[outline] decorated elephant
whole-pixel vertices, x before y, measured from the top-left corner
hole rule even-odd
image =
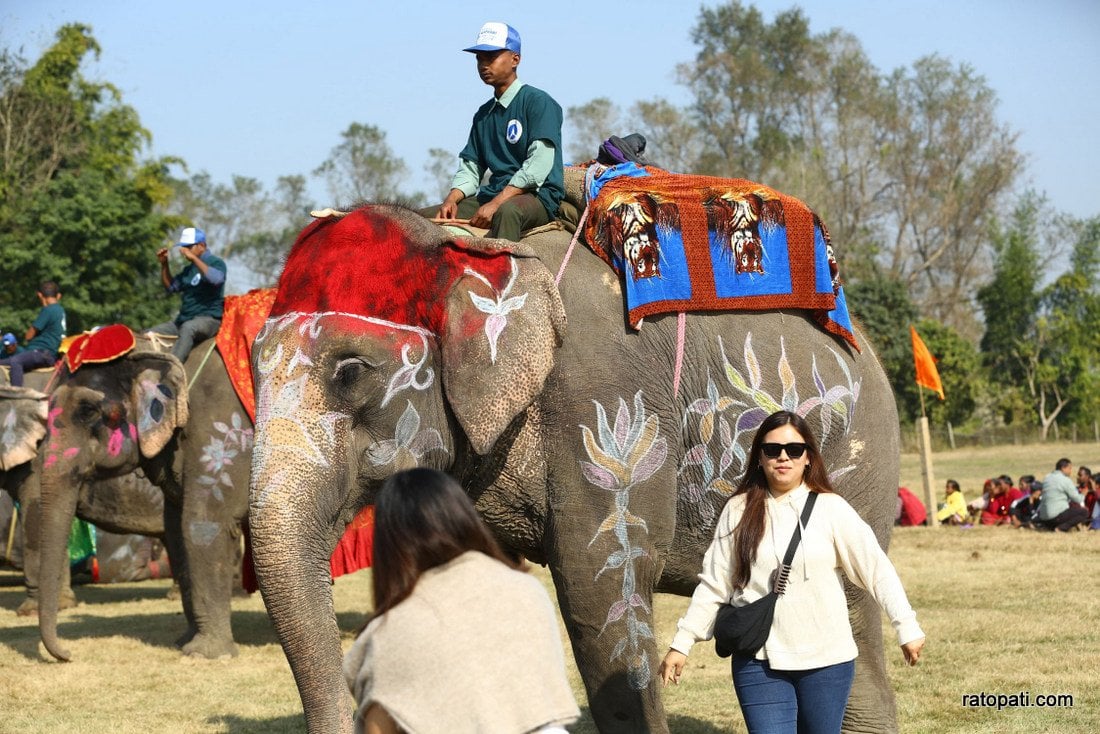
[[[38,449],[46,431],[48,395],[30,387],[0,387],[0,486],[20,502],[24,528],[23,565],[27,596],[16,612],[21,616],[30,616],[38,613],[39,571],[39,519],[41,463],[38,459]],[[138,469],[130,474],[91,482],[81,487],[75,515],[109,533],[127,535],[135,534],[163,538],[163,495]],[[77,604],[69,582],[67,555],[61,558],[61,584],[58,604],[61,609]],[[45,390],[50,373],[30,373],[27,381]]]
[[[186,654],[215,657],[237,654],[230,626],[230,601],[240,539],[240,524],[247,511],[247,488],[253,425],[234,390],[219,352],[208,341],[194,349],[185,368],[176,358],[158,349],[142,334],[122,356],[81,362],[75,369],[71,350],[57,387],[50,397],[47,431],[39,456],[41,464],[41,552],[43,569],[61,569],[69,524],[87,487],[94,482],[139,471],[164,492],[162,531],[182,598],[187,628],[179,643]],[[40,583],[40,631],[47,650],[57,659],[68,660],[70,654],[60,646],[56,633],[57,601],[60,579],[58,573],[43,573]]]
[[[445,470],[458,478],[505,547],[549,568],[595,721],[601,732],[667,731],[656,673],[659,658],[652,614],[653,591],[691,594],[719,509],[731,494],[755,427],[775,408],[794,409],[813,423],[835,484],[886,544],[893,517],[899,459],[897,414],[891,390],[871,347],[857,332],[854,345],[827,333],[804,311],[790,310],[654,316],[636,331],[626,321],[620,280],[589,248],[571,247],[569,235],[560,231],[532,235],[519,243],[456,236],[399,207],[367,206],[343,217],[319,219],[303,230],[287,259],[271,316],[252,349],[258,412],[249,505],[254,559],[265,604],[296,678],[310,732],[349,731],[351,711],[340,673],[341,650],[326,562],[342,526],[393,471],[417,465]],[[883,732],[896,728],[893,695],[885,674],[879,610],[871,598],[850,586],[850,611],[860,654],[847,720],[854,729]]]

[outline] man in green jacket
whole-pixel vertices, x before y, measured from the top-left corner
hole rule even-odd
[[[179,274],[173,277],[168,264],[168,248],[161,248],[157,254],[161,267],[162,282],[169,293],[182,293],[180,312],[174,320],[153,327],[150,331],[179,337],[170,352],[184,362],[195,344],[216,335],[220,326],[224,308],[224,293],[227,268],[224,261],[208,251],[205,233],[200,228],[188,227],[183,230],[179,241],[175,245],[189,262]]]
[[[489,229],[488,236],[518,241],[523,231],[548,223],[555,217],[564,194],[564,171],[561,147],[562,111],[560,105],[545,92],[520,81],[517,74],[521,49],[520,34],[510,25],[490,21],[482,27],[474,44],[463,51],[475,54],[478,73],[482,81],[494,89],[494,97],[480,107],[474,116],[467,144],[460,153],[460,166],[452,181],[450,192],[435,215],[442,219],[468,219],[472,226]],[[489,181],[481,184],[486,171],[490,172]]]

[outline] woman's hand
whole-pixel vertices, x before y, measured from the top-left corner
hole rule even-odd
[[[904,657],[908,665],[915,666],[919,660],[921,652],[926,640],[925,636],[912,641],[901,646]]]
[[[663,660],[659,668],[659,674],[665,687],[671,682],[678,685],[684,666],[687,660],[687,656],[676,650],[670,649]]]

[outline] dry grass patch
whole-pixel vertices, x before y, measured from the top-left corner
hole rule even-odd
[[[913,528],[896,531],[890,550],[929,639],[921,665],[906,669],[899,650],[891,644],[887,652],[888,668],[897,696],[901,732],[1076,732],[1100,730],[1100,698],[1095,681],[1100,670],[1100,598],[1095,587],[1100,560],[1100,531],[1061,535],[997,528]],[[304,723],[293,679],[258,596],[233,600],[233,625],[241,656],[231,660],[208,661],[181,657],[172,644],[184,627],[179,602],[166,599],[168,581],[77,588],[81,607],[61,613],[59,632],[75,659],[71,664],[52,663],[38,641],[37,622],[13,615],[24,594],[16,573],[0,573],[0,730],[32,734],[78,731],[142,734],[190,732],[244,734],[304,731]],[[674,734],[711,734],[744,731],[730,681],[728,662],[717,658],[707,642],[693,652],[682,684],[663,693]],[[1100,450],[1046,445],[936,455],[938,482],[952,475],[972,491],[977,478],[1000,473],[1037,473],[1063,455],[1098,468]],[[337,579],[334,588],[338,620],[347,647],[369,608],[369,571]],[[960,703],[963,693],[1013,694],[1022,691],[1038,694],[1067,693],[1074,696],[1073,708],[970,709]],[[655,627],[663,650],[687,604],[687,598],[659,595],[655,602]],[[903,456],[904,481],[920,486],[917,457]],[[586,710],[574,733],[596,732]],[[583,688],[573,665],[571,675],[578,701],[584,702]],[[534,572],[550,588],[549,574],[537,567]],[[884,620],[886,639],[893,636]]]

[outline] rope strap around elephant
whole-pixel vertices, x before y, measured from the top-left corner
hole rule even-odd
[[[555,279],[555,285],[560,285],[562,277],[584,227],[585,222],[589,212],[587,204],[581,215],[575,231]]]
[[[677,398],[680,385],[685,345],[686,329],[686,313],[681,311],[677,315],[677,343],[674,367],[674,398]]]
[[[210,341],[210,346],[207,351],[195,372],[191,377],[188,383],[188,390],[190,391],[193,385],[201,373],[207,362],[211,354],[216,347],[216,340],[212,339]]]

